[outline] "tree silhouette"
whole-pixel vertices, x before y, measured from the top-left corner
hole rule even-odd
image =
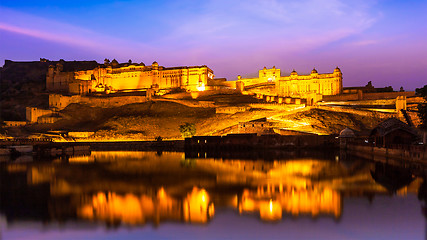
[[[195,124],[191,123],[185,123],[181,125],[180,125],[179,129],[183,138],[186,138],[194,136],[196,133],[196,128]]]

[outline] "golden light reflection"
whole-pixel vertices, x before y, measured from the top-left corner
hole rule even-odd
[[[95,159],[90,156],[72,156],[67,160],[71,163],[87,163],[95,161],[93,160]]]
[[[86,172],[87,166],[53,164],[55,165],[31,165],[9,164],[7,170],[9,174],[27,172],[28,184],[50,183],[50,193],[52,197],[77,194],[82,197],[76,208],[79,217],[95,221],[104,221],[108,223],[121,223],[132,225],[150,223],[158,224],[163,221],[183,221],[191,223],[206,223],[215,215],[214,204],[234,209],[242,214],[253,213],[266,221],[277,221],[286,215],[299,216],[328,216],[339,218],[342,213],[342,198],[357,191],[358,196],[362,196],[366,193],[389,194],[387,189],[374,181],[368,168],[350,175],[347,169],[334,161],[320,161],[313,159],[282,161],[257,161],[205,159],[190,169],[181,167],[181,160],[185,157],[180,153],[164,153],[160,156],[153,152],[92,152],[92,158],[96,161],[109,161],[108,171],[128,177],[132,172],[139,179],[161,173],[161,185],[154,187],[149,183],[135,181],[123,182],[120,178],[119,182],[109,181],[108,176],[96,178],[91,182],[86,179],[75,179],[76,168]],[[417,178],[409,185],[399,188],[396,193],[399,196],[405,196],[409,193],[416,193],[424,180]],[[191,176],[195,172],[205,174],[206,178],[194,180]],[[182,177],[184,173],[188,173],[189,179],[176,182],[177,176]],[[215,186],[215,191],[210,192],[199,186]],[[243,186],[230,194],[228,186]],[[90,169],[91,173],[106,173]],[[222,187],[226,188],[227,192],[221,192]],[[108,187],[102,182],[108,180]],[[260,172],[260,168],[268,172]]]
[[[185,221],[189,222],[198,223],[204,223],[208,221],[212,217],[214,213],[214,209],[213,204],[209,202],[209,196],[205,189],[201,189],[194,187],[191,193],[188,194],[184,201],[184,217]]]
[[[151,219],[156,225],[162,220],[183,220],[187,222],[196,223],[205,223],[214,216],[214,206],[212,202],[209,202],[209,196],[206,190],[195,187],[183,200],[175,198],[168,195],[162,186],[153,197],[148,195],[138,195],[129,193],[122,195],[112,192],[105,193],[99,192],[91,197],[91,201],[84,204],[78,209],[78,216],[91,220],[101,220],[112,223],[119,222],[129,225],[144,224]]]
[[[260,218],[265,221],[276,221],[282,219],[282,208],[279,202],[278,202],[271,199],[268,201],[261,201],[260,203],[260,207],[259,211],[260,213]]]
[[[310,176],[316,174],[323,169],[329,165],[331,163],[314,160],[299,160],[297,161],[287,161],[283,164],[269,171],[269,175],[272,177],[278,177],[290,175],[299,176],[303,177],[306,176]]]
[[[257,191],[252,193],[247,190],[244,191],[239,208],[239,212],[259,212],[261,219],[267,221],[276,221],[282,218],[282,210],[295,216],[302,214],[306,215],[317,216],[320,214],[331,215],[336,218],[340,217],[342,210],[341,196],[338,192],[328,188],[320,189],[316,187],[312,188],[296,188],[285,188],[283,192],[268,193],[267,196],[273,196],[275,200],[271,199],[267,201],[265,199],[266,192]]]

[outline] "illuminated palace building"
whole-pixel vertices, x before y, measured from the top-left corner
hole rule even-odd
[[[215,89],[228,88],[255,93],[266,94],[280,97],[303,98],[312,98],[316,96],[335,95],[341,94],[343,90],[341,70],[337,67],[332,73],[319,74],[315,68],[309,75],[299,75],[294,69],[289,76],[281,76],[281,70],[274,67],[270,69],[264,68],[260,70],[258,78],[243,78],[239,75],[237,81],[214,80],[213,71],[205,65],[200,66],[166,67],[160,66],[156,61],[147,67],[142,63],[138,64],[130,62],[121,64],[114,60],[110,62],[106,59],[105,64],[99,64],[94,61],[88,61],[72,62],[60,61],[55,65],[50,65],[46,78],[47,91],[74,94],[85,94],[95,92],[135,91],[151,89],[156,91],[180,88],[189,91],[202,91],[206,89]]]
[[[319,74],[316,69],[312,70],[311,74],[307,75],[299,75],[295,70],[291,72],[290,76],[281,76],[281,71],[273,66],[270,70],[265,67],[261,70],[259,70],[259,78],[242,78],[238,75],[238,81],[240,81],[246,89],[246,86],[255,86],[265,84],[275,86],[275,95],[282,97],[290,97],[307,98],[310,94],[325,95],[337,95],[342,93],[343,86],[342,85],[342,75],[341,71],[338,67],[331,73]]]
[[[192,91],[203,90],[209,79],[214,79],[213,71],[205,65],[201,66],[194,66],[174,67],[168,68],[161,66],[156,62],[153,62],[151,66],[147,66],[143,63],[137,64],[129,62],[120,64],[115,60],[110,63],[107,59],[104,64],[86,64],[85,67],[82,63],[77,67],[70,67],[70,62],[59,62],[56,66],[50,65],[46,79],[46,84],[47,90],[57,92],[64,92],[74,94],[84,94],[93,92],[116,91],[130,91],[150,89],[164,89],[181,88]]]

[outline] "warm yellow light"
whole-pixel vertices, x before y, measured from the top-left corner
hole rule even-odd
[[[269,208],[270,206],[270,211],[272,214],[273,210],[273,203],[271,199],[269,205],[270,205]]]
[[[211,203],[208,208],[208,212],[209,218],[212,218],[214,215],[215,211],[213,203]]]
[[[197,87],[197,90],[200,91],[204,91],[205,89],[205,84],[203,83]]]
[[[185,221],[192,222],[196,222],[203,223],[208,221],[210,217],[212,217],[214,213],[214,208],[213,203],[209,203],[209,196],[205,189],[201,189],[194,187],[191,193],[188,194],[184,201],[184,217]]]
[[[158,192],[158,197],[161,198],[165,198],[166,194],[164,189],[165,188],[161,187]]]
[[[271,198],[270,201],[263,201],[259,202],[259,211],[261,219],[267,221],[276,221],[281,219],[282,217],[282,208],[280,204],[280,202],[276,201],[273,202],[273,201]]]

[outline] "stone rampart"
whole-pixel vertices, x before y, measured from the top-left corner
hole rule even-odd
[[[156,101],[161,102],[159,101],[168,102],[172,102],[184,105],[188,107],[208,108],[214,108],[215,106],[215,102],[211,101],[206,101],[188,100],[169,99],[152,99],[152,101]]]
[[[16,127],[25,126],[27,123],[27,121],[3,121],[6,127]]]
[[[380,99],[378,100],[366,100],[346,101],[337,101],[319,102],[316,104],[321,105],[332,105],[351,106],[361,106],[359,105],[367,106],[374,105],[372,106],[389,105],[395,105],[396,99]]]
[[[93,133],[95,132],[68,132],[68,136],[70,137],[77,138],[87,138],[95,134]]]
[[[238,112],[243,112],[247,111],[249,107],[243,106],[239,107],[217,107],[216,109],[216,113],[230,114],[234,114]]]
[[[27,107],[26,110],[26,119],[28,122],[33,123],[38,122],[38,119],[43,116],[50,116],[54,113],[53,112],[52,110],[38,109],[40,108],[31,107]]]
[[[82,97],[79,95],[67,96],[59,94],[49,94],[49,108],[59,110],[61,110],[65,108],[70,104],[75,103],[80,103]]]
[[[291,110],[299,108],[304,108],[305,106],[305,104],[288,104],[272,102],[273,103],[253,103],[248,105],[252,108],[266,109],[277,110]]]
[[[75,103],[84,104],[93,107],[109,108],[122,106],[124,105],[136,103],[142,103],[147,101],[146,96],[120,96],[114,97],[116,96],[96,97],[75,95],[71,96],[66,96],[58,94],[49,94],[49,107],[52,109],[62,110],[70,104]]]
[[[315,108],[328,111],[341,112],[353,114],[355,114],[368,117],[380,117],[378,118],[384,119],[393,117],[397,117],[396,114],[397,113],[389,113],[381,112],[366,110],[361,110],[349,108],[338,107],[334,106],[335,107],[323,106],[316,106]]]
[[[57,116],[52,116],[48,115],[46,116],[42,116],[37,119],[37,123],[42,124],[48,124],[55,123],[57,121],[61,119],[61,117]]]
[[[363,99],[365,100],[384,99],[395,99],[399,96],[402,96],[411,97],[415,96],[415,92],[413,91],[409,91],[407,92],[389,92],[371,93],[364,93],[363,95]]]
[[[146,102],[146,97],[144,96],[130,96],[108,97],[94,97],[82,96],[81,99],[80,103],[85,104],[92,107],[111,108],[136,103],[142,103]]]
[[[147,102],[146,96],[107,96],[103,97],[83,96],[78,95],[68,96],[57,94],[49,94],[49,106],[51,109],[62,110],[70,104],[75,103],[84,104],[93,107],[109,108],[118,107],[125,105],[137,103],[142,103]],[[173,102],[184,105],[190,107],[213,108],[215,106],[213,101],[182,100],[176,99],[167,99],[161,98],[159,99],[152,99],[152,101],[156,101]]]
[[[411,91],[407,92],[390,92],[368,93],[362,93],[362,92],[350,94],[333,95],[329,96],[323,96],[323,101],[347,101],[364,100],[368,100],[389,99],[395,99],[399,96],[413,97],[415,96],[415,92]]]

